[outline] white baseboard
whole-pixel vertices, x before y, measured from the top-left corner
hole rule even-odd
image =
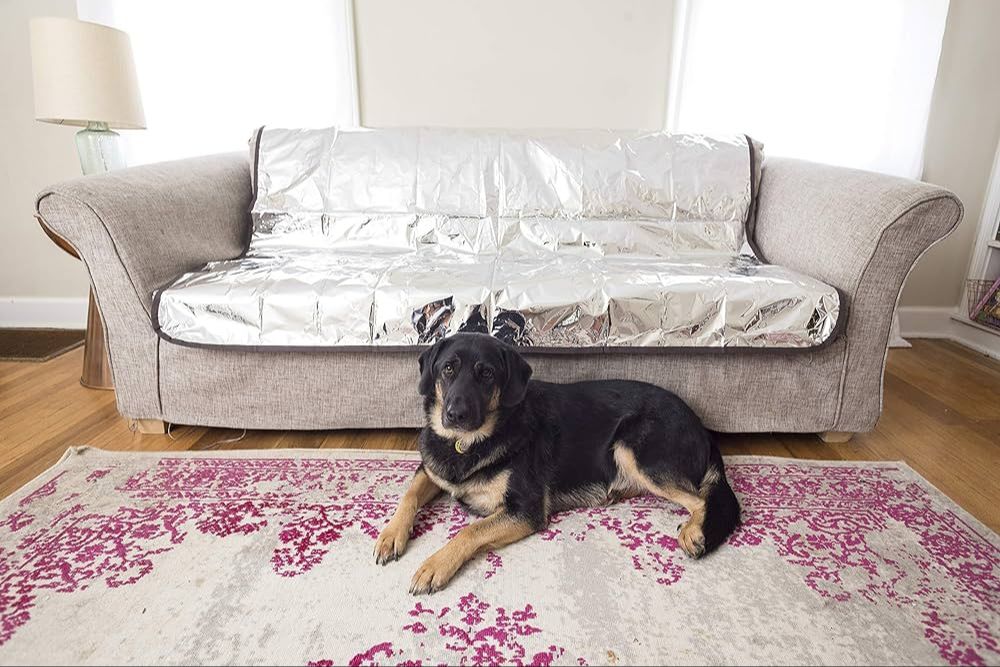
[[[0,328],[27,328],[86,329],[88,302],[87,298],[54,298],[0,297]]]
[[[912,344],[902,338],[898,311],[893,316],[890,333],[889,342],[889,348],[911,348]]]
[[[900,323],[900,330],[904,338],[923,338],[951,340],[996,359],[1000,359],[1000,333],[996,333],[982,326],[967,320],[961,312],[949,307],[899,307],[897,311]]]

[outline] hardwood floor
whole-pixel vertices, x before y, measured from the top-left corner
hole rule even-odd
[[[723,436],[725,454],[753,454],[836,460],[903,460],[994,530],[1000,531],[1000,364],[951,342],[916,340],[912,349],[890,351],[882,418],[876,430],[841,444],[822,443],[815,435],[768,434]],[[105,449],[163,451],[301,447],[312,448],[414,449],[416,432],[412,430],[362,431],[249,431],[243,439],[233,442],[243,431],[182,426],[174,427],[170,436],[130,433],[125,420],[116,413],[113,392],[85,389],[78,384],[83,352],[80,348],[45,363],[0,362],[0,497],[5,497],[56,462],[68,446],[85,444]]]

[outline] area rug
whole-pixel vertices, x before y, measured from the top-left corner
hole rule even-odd
[[[25,361],[40,362],[49,360],[83,344],[86,332],[82,330],[42,329],[20,329],[0,329],[0,361]]]
[[[351,664],[987,664],[1000,662],[1000,595],[998,537],[901,463],[827,463],[751,457],[728,458],[729,476],[744,505],[744,524],[720,551],[698,562],[685,559],[674,538],[684,510],[648,496],[613,506],[559,514],[544,533],[472,561],[443,592],[420,598],[407,594],[410,578],[421,562],[470,520],[452,501],[443,498],[421,511],[410,548],[401,561],[381,568],[372,559],[372,546],[418,462],[415,454],[328,451],[126,454],[81,448],[71,449],[58,465],[0,505],[0,662],[7,664],[168,664],[223,663],[314,665]]]

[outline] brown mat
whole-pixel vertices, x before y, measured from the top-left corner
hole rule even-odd
[[[81,345],[84,341],[85,331],[80,330],[18,328],[16,329],[0,329],[0,361],[28,361],[39,362],[46,361],[75,348]]]

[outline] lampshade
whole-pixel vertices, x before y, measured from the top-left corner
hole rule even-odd
[[[107,123],[111,128],[128,129],[145,129],[145,121],[129,37],[126,33],[103,25],[66,18],[45,17],[32,19],[30,25],[35,117],[39,121],[85,127],[90,121]]]

